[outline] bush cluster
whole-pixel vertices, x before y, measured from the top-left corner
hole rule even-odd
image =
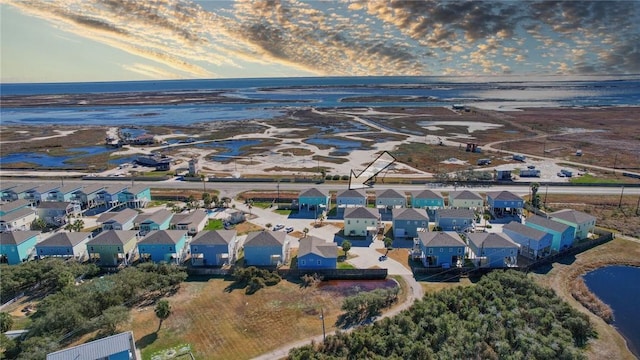
[[[237,287],[245,288],[246,294],[252,294],[266,286],[271,286],[275,285],[281,281],[281,277],[275,272],[264,269],[260,269],[253,266],[244,268],[242,267],[238,267],[234,270],[233,277]]]

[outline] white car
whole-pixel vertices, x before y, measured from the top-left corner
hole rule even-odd
[[[273,227],[273,231],[277,231],[283,229],[284,227],[284,225],[282,224],[278,224]]]
[[[287,233],[293,232],[294,230],[294,228],[290,226],[288,227],[286,227],[285,230]]]

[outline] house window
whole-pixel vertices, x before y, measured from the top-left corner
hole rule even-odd
[[[321,260],[317,260],[317,265],[321,265],[322,263],[322,261]]]
[[[117,247],[117,251],[121,251],[120,247]]]
[[[304,260],[302,260],[300,261],[301,265],[305,265],[306,263],[306,261]]]
[[[440,248],[440,252],[443,252],[444,249],[442,248]]]
[[[433,249],[430,248],[428,251],[429,254],[433,254]]]
[[[89,249],[93,252],[94,251],[94,247],[93,246]]]
[[[459,255],[461,252],[462,254],[462,250],[460,247],[458,250]]]
[[[453,250],[452,248],[449,248],[449,251],[450,253],[454,251]]]
[[[197,252],[197,250],[198,252],[197,247],[194,247],[192,248],[193,252]]]
[[[169,247],[169,251],[173,251],[173,247]]]
[[[349,220],[347,220],[347,224],[351,224],[351,221]]]

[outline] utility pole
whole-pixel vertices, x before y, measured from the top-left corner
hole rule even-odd
[[[549,185],[547,183],[546,186],[544,201],[544,206],[546,209],[546,203],[547,199],[548,189]]]
[[[326,341],[325,324],[323,310],[322,306],[321,309],[321,314],[320,318],[322,321],[323,340],[324,343]]]
[[[622,186],[621,191],[618,207],[619,208],[621,208],[622,198],[623,198],[624,186]]]
[[[277,187],[277,200],[276,209],[280,208],[279,207],[279,180],[278,178]]]

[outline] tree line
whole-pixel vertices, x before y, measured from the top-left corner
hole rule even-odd
[[[321,343],[316,343],[290,350],[288,359],[354,359],[358,358],[375,359],[584,359],[583,347],[597,334],[587,316],[579,312],[555,295],[553,291],[535,284],[533,280],[516,271],[494,271],[481,279],[475,286],[457,287],[426,295],[409,309],[392,318],[386,318],[371,325],[363,326],[349,333],[338,332]]]

